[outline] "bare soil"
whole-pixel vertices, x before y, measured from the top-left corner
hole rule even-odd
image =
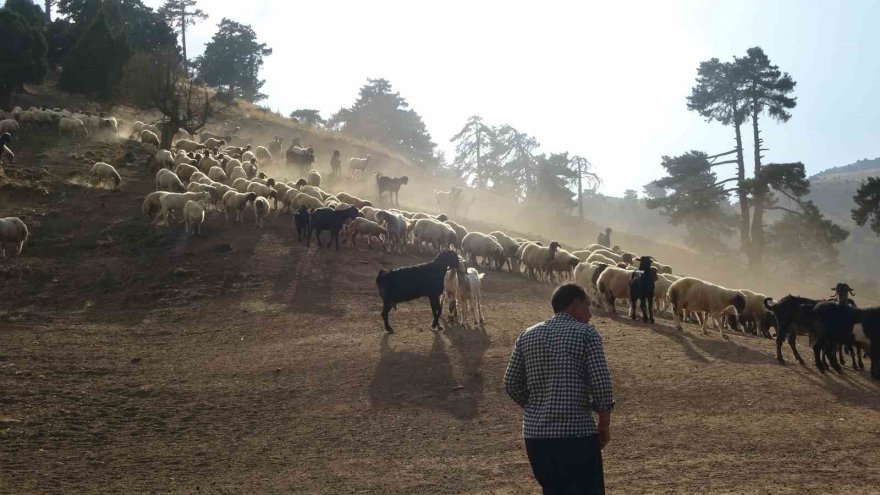
[[[136,145],[71,144],[16,148],[18,164],[0,174],[0,216],[21,215],[33,231],[23,257],[0,261],[0,493],[412,493],[537,493],[520,437],[521,410],[505,395],[502,378],[514,340],[523,329],[549,316],[551,287],[509,273],[491,272],[484,278],[485,329],[448,326],[432,333],[427,301],[404,304],[390,316],[398,334],[383,333],[374,278],[378,269],[420,262],[419,258],[345,246],[342,251],[297,245],[288,217],[271,220],[264,230],[210,216],[202,237],[187,237],[182,228],[152,228],[140,214],[140,199],[154,187]],[[880,493],[880,387],[863,372],[820,374],[810,366],[776,364],[772,341],[733,333],[728,341],[689,326],[681,333],[664,320],[653,326],[598,314],[593,321],[603,336],[615,383],[617,402],[610,445],[604,452],[608,493],[735,493],[739,494]],[[81,178],[97,158],[117,164],[125,182],[121,192],[85,186]]]

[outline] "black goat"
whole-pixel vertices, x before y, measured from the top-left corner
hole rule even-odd
[[[376,280],[380,296],[383,301],[382,316],[385,328],[388,333],[395,333],[388,321],[388,314],[398,303],[412,300],[423,297],[429,298],[433,316],[432,328],[438,328],[442,310],[440,299],[444,288],[444,280],[446,272],[449,268],[458,268],[460,263],[458,255],[453,250],[443,250],[431,262],[413,266],[404,267],[389,271],[383,269],[379,270]]]
[[[631,276],[630,285],[631,316],[633,320],[637,320],[636,305],[638,299],[644,322],[654,323],[653,310],[653,303],[655,295],[655,283],[658,278],[657,268],[651,266],[653,259],[649,256],[643,256],[639,258],[639,269],[633,272]]]
[[[776,318],[778,325],[776,339],[776,355],[780,364],[785,364],[781,351],[782,344],[787,338],[790,347],[795,357],[800,364],[805,364],[796,347],[796,338],[798,333],[814,333],[814,322],[810,309],[820,301],[799,296],[787,295],[774,304],[772,298],[765,298],[764,303],[765,308],[772,312]]]
[[[828,368],[821,356],[822,351],[827,356],[836,371],[841,372],[842,368],[838,362],[834,350],[836,345],[859,345],[871,348],[871,377],[880,381],[880,308],[871,308],[861,309],[831,301],[817,303],[813,308],[805,308],[806,312],[815,318],[814,333],[815,339],[813,349],[817,368],[824,372]]]
[[[0,133],[0,148],[1,148],[7,144],[12,141],[12,136],[13,135],[8,132],[2,132],[4,133]]]
[[[845,364],[844,351],[851,356],[853,369],[864,369],[864,365],[862,361],[862,353],[859,347],[859,343],[853,344],[838,344],[836,350],[838,353],[838,361]],[[848,305],[853,307],[857,306],[853,299],[849,298],[850,295],[855,296],[854,290],[848,284],[841,282],[831,289],[834,298],[840,305]]]
[[[297,233],[298,242],[301,242],[305,238],[309,238],[310,212],[306,206],[302,206],[293,214],[295,226]]]
[[[305,172],[315,160],[315,155],[314,150],[311,146],[307,148],[302,148],[291,143],[291,146],[286,151],[285,156],[287,165],[298,165],[305,176]]]
[[[393,196],[394,199],[394,204],[399,206],[399,201],[398,196],[400,187],[403,185],[408,184],[408,177],[405,176],[398,178],[384,176],[380,173],[376,173],[376,181],[379,189],[380,199],[381,200],[383,194],[387,192],[389,196],[389,204]]]
[[[346,220],[353,220],[357,218],[359,212],[358,208],[352,206],[343,210],[336,210],[324,207],[315,209],[311,212],[307,237],[307,246],[310,246],[311,233],[315,231],[315,236],[319,247],[321,247],[320,236],[321,232],[326,230],[330,232],[332,237],[327,246],[329,248],[331,243],[335,242],[336,250],[339,250],[339,233],[343,226]]]

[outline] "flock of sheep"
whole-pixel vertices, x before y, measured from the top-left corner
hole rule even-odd
[[[483,323],[480,282],[484,275],[475,267],[509,271],[536,280],[555,284],[569,279],[585,288],[596,306],[616,315],[616,300],[628,302],[630,318],[637,319],[637,303],[644,321],[654,323],[654,307],[661,315],[669,309],[678,330],[686,320],[699,322],[704,334],[710,319],[723,338],[725,326],[770,338],[770,328],[775,326],[779,361],[781,344],[786,337],[799,361],[793,338],[800,332],[812,336],[818,368],[827,356],[836,369],[836,355],[846,349],[860,363],[863,350],[872,352],[872,376],[880,379],[880,325],[853,317],[850,326],[833,332],[825,329],[838,326],[820,319],[827,311],[813,312],[807,308],[796,318],[784,313],[786,298],[776,303],[766,295],[748,290],[726,288],[698,278],[673,274],[673,268],[648,256],[639,256],[615,246],[590,245],[580,250],[567,250],[554,240],[548,243],[508,235],[503,232],[472,232],[443,213],[414,212],[396,208],[399,189],[409,183],[408,177],[388,177],[376,173],[379,200],[390,207],[378,208],[370,201],[339,190],[334,193],[321,188],[323,178],[318,170],[303,168],[302,178],[286,182],[265,173],[265,166],[280,155],[280,137],[265,146],[231,146],[229,136],[203,132],[197,140],[183,130],[177,131],[171,150],[161,149],[158,126],[135,121],[130,138],[139,140],[153,155],[156,191],[145,196],[141,211],[155,224],[185,223],[186,233],[199,233],[209,211],[222,212],[226,219],[241,222],[249,211],[259,229],[271,216],[291,215],[299,241],[310,245],[313,233],[320,247],[320,234],[327,230],[338,251],[340,236],[354,246],[361,237],[371,250],[374,239],[385,251],[437,255],[432,262],[387,272],[381,270],[376,280],[383,303],[382,315],[386,331],[393,332],[388,322],[388,312],[400,302],[427,296],[431,303],[434,327],[438,327],[444,300],[448,300],[450,315],[462,324],[465,311],[470,310],[475,325]],[[103,132],[117,133],[118,123],[114,117],[87,115],[58,110],[16,109],[0,122],[0,139],[5,151],[11,134],[41,126],[83,136]],[[5,245],[13,245],[19,255],[29,233],[21,220],[15,217],[0,219],[0,251],[5,257]],[[453,187],[448,191],[434,191],[438,210],[455,214],[462,197],[462,188]],[[98,161],[88,174],[93,181],[109,181],[119,188],[122,179],[111,165]],[[315,161],[313,148],[300,148],[295,140],[286,153],[287,163],[309,166]],[[349,160],[349,173],[364,175],[370,156]],[[341,159],[337,150],[329,163],[334,174],[339,174]]]

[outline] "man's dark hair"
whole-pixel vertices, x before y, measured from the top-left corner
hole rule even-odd
[[[582,287],[574,283],[568,283],[558,286],[554,291],[551,300],[551,305],[555,314],[563,311],[570,307],[575,300],[580,301],[587,300],[588,296]]]

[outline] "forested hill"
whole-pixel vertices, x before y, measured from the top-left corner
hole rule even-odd
[[[877,171],[876,175],[880,175],[880,157],[872,159],[863,159],[849,165],[834,167],[824,170],[814,175],[814,177],[821,177],[840,174],[844,174],[856,172]]]

